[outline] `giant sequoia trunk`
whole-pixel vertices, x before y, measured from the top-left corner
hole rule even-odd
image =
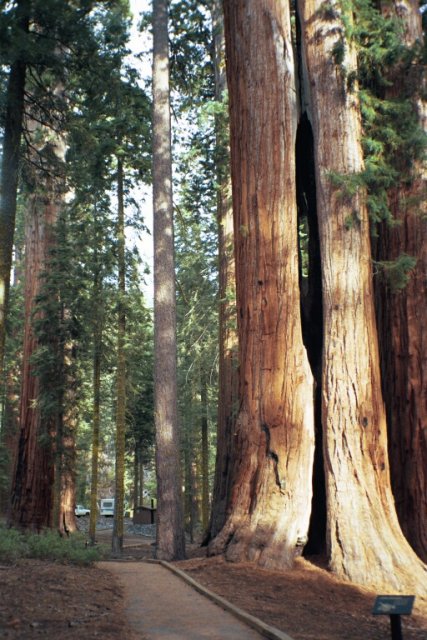
[[[354,582],[393,589],[407,589],[419,594],[425,591],[426,570],[409,546],[399,527],[390,485],[385,414],[382,398],[373,297],[368,218],[363,191],[346,189],[345,179],[341,191],[334,186],[333,175],[347,176],[347,182],[362,169],[361,129],[356,91],[348,92],[347,79],[356,66],[355,54],[345,37],[339,2],[325,8],[321,0],[301,0],[300,8],[307,77],[305,87],[314,134],[320,247],[321,251],[324,322],[322,413],[327,500],[327,543],[331,568],[339,575]]]
[[[64,136],[47,125],[41,124],[45,112],[41,115],[35,101],[26,123],[31,141],[26,176],[26,185],[30,194],[25,226],[25,314],[22,377],[20,404],[20,431],[13,477],[10,520],[13,525],[38,531],[53,524],[55,468],[55,438],[60,436],[58,426],[63,418],[64,348],[60,345],[59,324],[59,301],[49,299],[57,294],[57,288],[50,286],[49,278],[52,265],[51,257],[55,242],[55,229],[59,213],[64,204],[64,197],[66,186],[63,168],[66,148]],[[40,345],[35,328],[36,322],[42,327],[43,345],[49,356],[37,372],[32,361]],[[50,311],[45,311],[37,299],[40,294],[51,304]],[[62,85],[51,88],[59,101],[62,96]],[[67,508],[71,529],[74,517],[69,504]],[[56,455],[61,457],[64,443],[59,441]],[[50,115],[53,121],[57,115],[53,112]],[[55,318],[50,318],[49,312],[55,313]],[[56,486],[62,483],[63,477]]]
[[[427,427],[427,325],[425,314],[427,299],[426,271],[427,267],[427,222],[426,213],[427,191],[427,169],[418,162],[409,171],[407,166],[401,166],[402,182],[390,191],[389,206],[396,224],[390,226],[384,223],[381,227],[376,245],[375,259],[393,261],[403,254],[414,256],[417,260],[406,287],[399,291],[393,291],[383,279],[377,279],[378,317],[385,397],[390,441],[389,448],[392,484],[399,519],[405,535],[419,556],[427,561]],[[417,113],[421,128],[427,132],[427,105],[417,94],[422,88],[422,68],[421,61],[396,71],[391,78],[393,84],[387,90],[388,97],[411,100]],[[423,38],[418,2],[408,0],[398,3],[386,3],[383,12],[391,13],[403,21],[406,45],[412,46]]]
[[[237,351],[236,303],[235,298],[235,268],[233,238],[233,213],[231,197],[231,180],[229,170],[229,135],[228,118],[225,112],[221,111],[216,116],[215,125],[218,187],[217,200],[219,271],[219,377],[217,439],[217,448],[212,505],[208,539],[214,538],[224,525],[230,486],[230,460],[232,449],[235,415],[238,400]],[[215,98],[225,109],[226,101],[225,46],[222,1],[215,0],[212,13],[214,44]]]
[[[230,115],[233,198],[236,260],[237,310],[238,317],[240,372],[239,406],[234,428],[231,467],[231,488],[225,525],[209,547],[211,553],[223,552],[229,560],[253,560],[266,567],[288,567],[305,542],[309,523],[314,442],[312,375],[302,341],[299,296],[294,154],[297,112],[293,56],[288,5],[271,0],[227,0],[224,4]]]
[[[168,0],[153,0],[153,201],[154,223],[154,296],[155,344],[155,366],[154,379],[155,401],[156,457],[158,500],[157,507],[157,558],[166,560],[181,559],[185,556],[185,547],[181,501],[181,487],[177,406],[176,350],[176,315],[173,225],[171,138],[169,83],[168,20]]]
[[[35,309],[35,298],[40,291],[41,282],[40,277],[45,268],[51,241],[50,229],[57,217],[57,207],[51,203],[45,204],[44,199],[36,195],[31,198],[27,214],[26,228],[25,305],[25,318],[22,380],[20,402],[20,433],[12,486],[12,499],[10,517],[11,524],[20,528],[26,528],[38,531],[53,524],[53,500],[54,466],[53,439],[56,428],[56,421],[42,421],[38,400],[40,392],[39,378],[34,374],[31,358],[39,345],[33,328],[33,313]]]

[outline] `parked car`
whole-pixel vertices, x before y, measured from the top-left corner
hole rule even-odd
[[[77,505],[75,509],[75,515],[78,517],[89,515],[90,515],[90,509],[88,509],[81,505]]]

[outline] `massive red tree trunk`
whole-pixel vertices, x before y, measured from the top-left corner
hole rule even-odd
[[[37,299],[49,277],[50,259],[55,240],[55,227],[60,209],[64,204],[65,184],[63,169],[66,148],[64,138],[57,130],[53,136],[53,131],[49,126],[40,124],[42,117],[34,105],[34,111],[26,122],[32,144],[27,165],[26,184],[29,193],[25,227],[25,314],[22,377],[19,418],[20,432],[12,484],[10,521],[13,525],[38,531],[44,527],[53,525],[54,506],[55,454],[55,438],[58,434],[58,425],[62,418],[60,407],[58,379],[51,379],[62,375],[64,353],[60,346],[58,334],[50,338],[48,347],[56,360],[56,371],[50,370],[49,385],[58,386],[54,392],[57,405],[54,410],[42,410],[42,392],[52,391],[42,387],[41,377],[35,370],[32,359],[39,346],[35,328],[35,320],[41,320],[43,312]],[[57,97],[61,96],[62,88],[59,84],[54,90]],[[72,522],[74,516],[73,512],[70,517]]]
[[[35,309],[35,298],[40,291],[41,283],[40,276],[45,269],[51,240],[50,230],[57,217],[57,207],[51,203],[47,204],[35,194],[30,200],[27,215],[26,229],[25,280],[25,318],[22,379],[19,416],[20,424],[20,432],[12,488],[12,498],[10,521],[15,526],[39,531],[44,527],[53,525],[53,508],[54,462],[53,440],[56,424],[42,421],[38,401],[40,390],[39,378],[34,374],[31,358],[37,348],[38,344],[33,325],[33,313]]]
[[[309,523],[314,442],[313,407],[313,382],[301,334],[298,265],[294,154],[297,111],[289,6],[272,0],[228,0],[224,3],[228,82],[230,101],[231,151],[235,242],[240,374],[239,405],[235,424],[233,453],[231,461],[231,488],[225,525],[209,546],[211,554],[224,551],[229,560],[253,560],[266,567],[288,567],[305,542]]]
[[[417,161],[411,168],[401,166],[403,182],[390,191],[389,206],[396,224],[391,226],[384,223],[381,227],[376,245],[375,259],[391,261],[406,253],[417,260],[405,288],[394,292],[383,279],[377,279],[378,317],[385,397],[390,441],[389,448],[392,484],[399,520],[406,537],[420,557],[427,561],[427,432],[427,325],[425,314],[427,303],[426,271],[427,267],[427,168]],[[418,115],[420,126],[427,133],[427,104],[413,89],[422,90],[423,72],[419,59],[416,63],[396,71],[391,78],[393,85],[387,89],[388,98],[409,96]],[[387,3],[383,9],[386,14],[391,14],[403,21],[406,45],[411,46],[423,39],[421,20],[417,2],[407,0],[399,3]]]
[[[300,6],[306,72],[305,93],[314,134],[319,231],[322,266],[324,334],[322,393],[322,416],[327,499],[327,542],[331,569],[339,575],[354,582],[398,590],[407,589],[419,594],[425,591],[426,569],[412,551],[400,530],[390,485],[385,414],[382,398],[373,295],[368,216],[363,191],[335,187],[332,175],[347,176],[347,185],[362,168],[361,130],[357,93],[348,91],[347,79],[356,67],[355,52],[346,40],[340,3],[331,3],[326,11],[321,0],[302,0]]]

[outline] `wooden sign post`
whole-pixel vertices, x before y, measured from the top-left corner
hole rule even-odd
[[[410,615],[412,611],[415,596],[381,596],[377,596],[372,613],[375,615],[390,615],[391,631],[391,636],[392,640],[403,640],[401,621],[401,615]]]

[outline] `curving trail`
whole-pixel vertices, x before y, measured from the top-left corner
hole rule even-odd
[[[135,634],[135,640],[200,640],[204,638],[215,640],[260,640],[263,636],[204,596],[198,593],[181,579],[159,564],[147,562],[117,562],[99,562],[99,566],[113,574],[123,589],[125,614]]]

